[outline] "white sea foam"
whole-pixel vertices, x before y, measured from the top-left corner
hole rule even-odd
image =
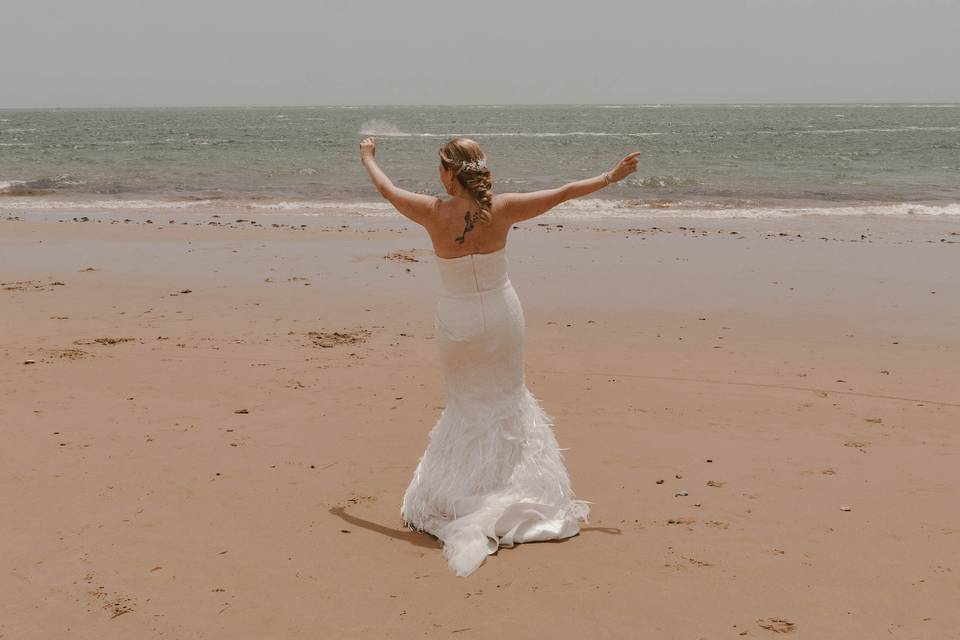
[[[650,203],[639,200],[612,200],[583,198],[562,204],[545,215],[551,219],[587,220],[608,218],[627,219],[659,219],[682,218],[717,219],[758,219],[798,217],[802,216],[849,217],[874,216],[879,217],[960,216],[960,203],[937,205],[906,203],[875,205],[785,207],[758,206],[754,207],[730,207],[721,203],[697,202]],[[91,200],[71,201],[40,198],[10,198],[0,198],[0,210],[45,211],[105,211],[154,212],[160,210],[188,210],[201,214],[228,211],[258,211],[268,215],[272,212],[309,216],[334,216],[384,218],[401,216],[389,203],[382,201],[281,201],[272,203],[216,200],[169,201],[151,200]]]
[[[747,219],[784,218],[806,216],[824,216],[828,217],[853,216],[960,216],[960,203],[940,205],[929,205],[906,203],[879,205],[860,205],[840,207],[735,207],[711,206],[704,203],[678,203],[669,207],[651,206],[640,201],[613,201],[585,199],[565,203],[550,212],[551,216],[574,218],[662,218]]]
[[[893,103],[883,104],[826,103],[796,103],[790,104],[768,103],[766,104],[729,104],[713,105],[722,107],[737,108],[776,109],[811,108],[847,108],[851,109],[874,108],[944,108],[952,108],[960,106],[960,104],[952,103],[908,104]],[[668,105],[675,107],[697,107],[706,105]]]
[[[78,201],[56,200],[41,198],[14,198],[0,198],[0,210],[85,210],[101,210],[105,211],[120,210],[142,211],[147,210],[176,209],[187,209],[200,208],[220,203],[222,201],[212,200],[180,201],[139,200],[82,200]]]
[[[626,132],[622,133],[610,132],[575,131],[573,132],[481,132],[462,134],[422,134],[425,135],[436,135],[444,137],[456,135],[463,135],[477,137],[522,137],[541,138],[564,137],[640,137],[665,135],[661,132]]]
[[[579,104],[575,105],[569,105],[586,108],[609,109],[636,109],[651,108],[656,109],[663,108],[666,106],[688,106],[686,105],[675,105],[653,104]]]
[[[4,181],[0,181],[0,195],[4,195],[8,194],[15,195],[19,192],[23,195],[22,191],[45,191],[63,186],[75,186],[84,184],[84,182],[75,178],[68,174],[58,175],[60,176],[38,178],[30,180],[16,179]]]
[[[365,122],[361,127],[358,134],[363,135],[386,137],[401,137],[452,138],[457,136],[476,137],[524,137],[537,138],[570,137],[638,137],[665,135],[661,132],[626,132],[622,133],[612,132],[579,131],[567,132],[471,132],[459,133],[455,132],[433,133],[411,133],[400,130],[396,125],[384,120],[376,119]]]
[[[329,210],[334,211],[354,211],[358,210],[369,211],[381,211],[387,213],[396,212],[391,204],[386,202],[340,202],[332,201],[328,202],[318,201],[283,201],[274,203],[258,203],[243,205],[247,208],[266,210],[301,211]]]
[[[758,131],[758,133],[773,134],[791,134],[795,135],[808,134],[826,134],[865,133],[894,133],[924,131],[944,131],[953,132],[960,131],[960,127],[956,126],[931,126],[927,127],[919,126],[907,126],[903,127],[879,128],[859,128],[837,129],[813,129],[793,131]]]
[[[843,106],[865,108],[953,108],[959,106],[958,104],[943,104],[939,103],[925,104],[870,104],[848,105],[836,105],[839,106]]]
[[[360,135],[392,137],[407,137],[412,135],[402,131],[395,125],[385,120],[379,119],[374,119],[364,122],[359,131]]]

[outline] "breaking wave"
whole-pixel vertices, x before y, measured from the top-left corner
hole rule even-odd
[[[74,178],[69,175],[62,175],[53,177],[45,177],[29,180],[18,180],[0,181],[0,196],[21,196],[40,195],[49,193],[61,187],[81,185],[83,182]]]
[[[641,137],[665,135],[661,132],[608,132],[586,131],[552,132],[470,132],[456,133],[452,132],[438,133],[411,133],[400,130],[396,125],[384,120],[374,119],[364,123],[359,130],[360,135],[387,137],[401,137],[452,138],[457,136],[476,137],[516,137],[539,138],[568,137]]]
[[[587,220],[608,218],[635,219],[681,218],[720,219],[758,219],[809,216],[840,217],[859,216],[892,217],[931,216],[960,216],[960,203],[938,204],[903,203],[839,206],[769,206],[731,205],[718,202],[658,200],[616,200],[584,198],[563,203],[538,220],[562,218]],[[267,216],[273,214],[383,218],[394,217],[399,221],[405,220],[389,203],[381,201],[295,201],[259,202],[211,199],[181,201],[141,200],[55,200],[44,198],[2,198],[0,202],[0,210],[17,211],[151,212],[180,210],[204,214],[224,212],[259,212]]]

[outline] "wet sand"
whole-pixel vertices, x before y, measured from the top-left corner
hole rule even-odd
[[[433,538],[401,528],[399,502],[445,400],[431,322],[439,281],[426,233],[395,220],[367,221],[359,227],[342,219],[284,219],[249,215],[133,217],[57,214],[42,222],[29,215],[0,219],[0,483],[2,494],[0,638],[286,638],[452,637],[822,638],[950,638],[960,625],[960,278],[960,224],[939,219],[633,220],[578,222],[542,217],[519,225],[508,241],[509,273],[527,314],[527,384],[552,416],[578,498],[593,501],[591,521],[575,539],[502,549],[468,579],[451,574]]]

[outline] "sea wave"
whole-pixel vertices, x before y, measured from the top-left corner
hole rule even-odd
[[[384,202],[358,202],[344,201],[340,202],[332,201],[282,201],[273,203],[257,203],[242,205],[246,208],[257,210],[302,211],[327,210],[336,211],[382,211],[388,214],[396,211],[390,203]]]
[[[916,104],[905,104],[892,103],[888,104],[869,104],[847,105],[837,105],[840,106],[845,106],[865,108],[954,108],[960,106],[960,105],[953,103],[938,103]]]
[[[808,108],[814,109],[819,108],[847,108],[851,109],[866,108],[952,108],[960,106],[956,103],[928,103],[913,104],[891,103],[879,104],[855,103],[759,103],[757,104],[733,104],[713,105],[734,108],[781,109]],[[681,105],[668,105],[673,107],[688,106],[695,108],[701,105]]]
[[[903,127],[875,128],[822,129],[792,130],[791,131],[761,130],[756,133],[767,134],[795,135],[812,134],[829,134],[864,133],[895,133],[925,131],[954,132],[960,131],[960,126],[907,126]]]
[[[909,203],[865,204],[841,206],[774,206],[746,202],[734,204],[706,201],[640,200],[584,198],[563,203],[546,214],[551,219],[587,220],[608,218],[635,219],[691,218],[710,219],[759,219],[810,216],[837,217],[897,217],[960,216],[960,203],[932,204]],[[162,210],[187,210],[201,214],[235,211],[260,212],[267,216],[274,214],[286,214],[298,216],[333,216],[383,218],[394,217],[401,221],[401,216],[389,203],[381,201],[293,201],[257,202],[211,199],[165,201],[148,199],[84,200],[73,201],[42,198],[2,198],[0,202],[0,210],[15,211],[101,211],[154,212]]]
[[[690,201],[675,202],[651,200],[616,200],[582,199],[565,203],[552,210],[548,215],[573,218],[607,217],[618,218],[658,218],[751,219],[784,218],[807,216],[839,217],[844,216],[875,216],[880,217],[895,216],[960,216],[960,203],[937,205],[907,203],[837,206],[784,206],[744,205],[732,206],[722,203]]]
[[[365,121],[360,127],[359,134],[371,136],[384,136],[407,137],[413,135],[402,131],[395,125],[385,120],[377,119]]]
[[[553,137],[636,137],[659,136],[665,134],[662,132],[605,132],[583,131],[575,131],[571,132],[481,132],[462,134],[461,135],[480,137],[486,136],[491,137],[542,137],[546,138]],[[441,134],[445,136],[453,134]]]
[[[64,186],[72,186],[84,184],[83,181],[79,180],[68,174],[57,176],[23,180],[16,180],[0,181],[0,196],[19,196],[40,195]]]
[[[642,186],[648,188],[677,188],[698,185],[700,183],[696,180],[691,178],[683,178],[672,176],[661,176],[655,175],[635,179]]]
[[[359,130],[360,135],[387,137],[414,137],[437,138],[452,138],[457,136],[476,137],[518,137],[541,138],[564,137],[643,137],[664,135],[664,132],[608,132],[586,131],[556,132],[470,132],[458,133],[454,132],[434,133],[423,132],[419,133],[411,133],[400,130],[396,125],[384,120],[371,120],[364,123]]]
[[[489,131],[467,132],[443,132],[439,133],[423,132],[414,133],[401,130],[394,124],[381,120],[375,120],[366,122],[359,130],[360,135],[388,137],[450,138],[460,136],[479,138],[492,137],[544,138],[567,137],[589,137],[622,138],[659,136],[671,134],[678,135],[690,135],[684,131],[666,132],[653,131],[643,132],[578,131],[556,132]],[[689,132],[695,135],[706,135],[711,136],[719,134],[730,135],[818,135],[880,133],[949,132],[960,132],[960,126],[911,126],[902,127],[823,129],[796,129],[780,130],[774,129],[707,131]]]
[[[220,205],[229,209],[229,205],[224,206],[221,200],[163,201],[157,200],[56,200],[44,198],[6,198],[0,200],[0,210],[35,210],[39,211],[52,210],[84,210],[94,210],[110,211],[119,210],[142,211],[174,209],[189,209]]]

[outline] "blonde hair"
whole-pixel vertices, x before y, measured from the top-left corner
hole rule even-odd
[[[451,140],[439,151],[441,163],[445,169],[453,169],[458,181],[480,208],[479,219],[486,223],[491,222],[492,194],[492,174],[486,166],[486,158],[478,143],[468,138],[459,137]]]

